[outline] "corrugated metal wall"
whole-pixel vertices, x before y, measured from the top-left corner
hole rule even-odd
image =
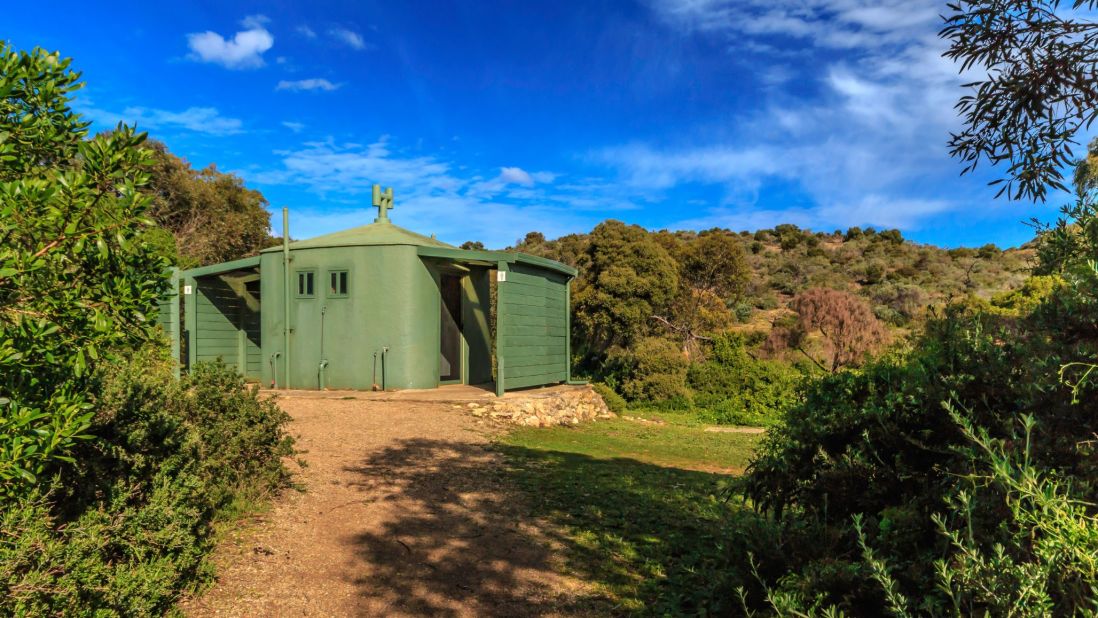
[[[226,364],[236,367],[247,378],[259,379],[262,371],[262,358],[260,333],[261,323],[258,307],[252,309],[241,295],[219,276],[196,278],[196,289],[193,295],[195,323],[188,326],[195,331],[191,356],[192,362],[212,361],[221,358]]]
[[[498,308],[497,321],[498,355],[503,361],[503,389],[513,389],[562,382],[568,380],[568,317],[569,313],[567,284],[568,278],[563,274],[515,263],[498,284]]]

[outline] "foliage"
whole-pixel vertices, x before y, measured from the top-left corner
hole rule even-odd
[[[1059,12],[1061,0],[954,0],[940,35],[951,44],[944,56],[958,62],[962,71],[973,69],[982,74],[969,85],[973,92],[960,98],[956,108],[965,118],[965,128],[950,139],[951,154],[964,162],[967,173],[983,160],[993,165],[1004,162],[1009,165],[1004,177],[992,183],[1004,183],[1000,193],[1015,198],[1045,199],[1048,188],[1065,190],[1062,168],[1073,158],[1071,147],[1073,135],[1093,121],[1098,109],[1098,91],[1091,86],[1098,80],[1098,24]],[[1072,9],[1097,7],[1095,0],[1073,0]]]
[[[0,396],[0,494],[14,496],[46,472],[54,461],[71,461],[69,451],[86,436],[93,415],[84,393],[95,364],[117,349],[138,344],[151,336],[149,317],[165,284],[166,263],[141,239],[150,223],[141,218],[149,201],[139,190],[147,181],[144,135],[122,126],[113,132],[87,141],[87,124],[68,106],[73,92],[82,86],[68,61],[42,51],[16,52],[0,46]]]
[[[701,232],[652,232],[615,222],[605,222],[591,234],[574,234],[550,241],[537,231],[526,235],[514,248],[571,264],[580,271],[573,285],[573,346],[578,364],[574,372],[602,382],[638,403],[685,407],[696,394],[690,382],[683,391],[680,368],[649,378],[638,368],[636,344],[651,337],[664,338],[676,345],[689,366],[707,362],[715,341],[729,332],[761,333],[763,338],[778,326],[778,336],[796,334],[797,322],[784,322],[796,296],[821,286],[846,293],[869,304],[873,315],[865,317],[856,300],[847,298],[854,314],[864,317],[871,340],[883,340],[884,322],[899,332],[922,324],[928,315],[952,299],[986,299],[1022,285],[1034,249],[993,251],[989,248],[946,250],[907,241],[898,231],[852,228],[846,232],[816,233],[789,224],[751,234],[716,230]],[[760,404],[754,397],[770,389],[751,389],[725,392],[724,403],[710,390],[699,412],[712,420],[770,422],[783,405]],[[800,345],[828,368],[862,360],[856,352],[832,355],[828,339],[804,331]],[[671,402],[654,401],[656,393],[666,393]],[[774,364],[773,381],[782,383],[781,372]],[[654,344],[650,342],[641,357],[651,352]],[[695,374],[715,369],[711,364]],[[653,370],[662,364],[646,363]]]
[[[1001,473],[1004,459],[1023,462],[1031,472],[1012,476],[1030,488],[1071,500],[1075,520],[1094,511],[1078,502],[1098,495],[1092,447],[1084,440],[1098,432],[1098,419],[1082,412],[1098,405],[1098,395],[1086,377],[1087,362],[1097,354],[1094,285],[1044,285],[1055,281],[1039,280],[1031,288],[1036,291],[1002,303],[1013,310],[987,311],[960,306],[931,321],[909,350],[893,352],[858,371],[841,371],[807,386],[805,402],[790,411],[785,421],[768,435],[746,481],[747,494],[764,511],[812,533],[817,543],[792,557],[781,588],[809,599],[819,596],[858,614],[885,612],[888,602],[871,566],[859,553],[851,522],[855,514],[864,516],[866,537],[879,557],[890,565],[891,585],[899,594],[918,601],[911,613],[943,614],[963,598],[979,612],[993,595],[979,590],[1046,590],[1060,615],[1063,607],[1079,607],[1085,595],[1066,580],[1061,584],[1044,576],[1059,563],[1043,563],[1034,555],[1046,533],[1033,534],[1034,525],[1052,524],[1053,512],[1032,501],[1034,520],[1006,519],[1020,499],[1000,483],[971,483],[971,474],[987,450],[965,427],[979,427],[984,444],[994,443]],[[1043,431],[1023,440],[1014,435],[1014,418],[1030,413]],[[953,415],[941,403],[947,401],[965,402]],[[962,534],[942,535],[943,525]],[[936,562],[947,556],[948,573]],[[1053,481],[1053,469],[1064,481]]]
[[[688,383],[692,390],[694,403],[701,411],[702,418],[720,424],[761,426],[775,424],[799,399],[799,386],[804,376],[799,370],[785,363],[756,359],[751,356],[742,337],[733,335],[722,335],[715,341],[710,359],[705,362],[692,365],[688,373]]]
[[[159,616],[170,608],[183,590],[208,580],[212,574],[204,559],[212,547],[216,521],[286,485],[287,475],[281,460],[292,453],[292,442],[282,429],[288,419],[272,402],[258,399],[231,370],[221,365],[202,366],[178,383],[162,351],[149,348],[126,361],[105,365],[96,374],[95,416],[90,429],[97,439],[82,443],[73,454],[77,461],[70,473],[42,489],[8,502],[0,517],[0,613],[7,615]]]
[[[641,340],[631,349],[627,351],[622,350],[616,356],[619,363],[628,366],[631,370],[622,384],[622,392],[628,399],[648,402],[668,402],[672,405],[689,406],[690,396],[686,382],[689,363],[681,351],[673,342],[657,337],[650,337]]]
[[[233,174],[221,172],[212,164],[197,171],[186,161],[169,152],[163,143],[151,141],[145,146],[151,157],[149,182],[142,191],[153,198],[146,214],[174,238],[174,254],[178,256],[179,265],[186,268],[223,262],[253,255],[273,242],[269,234],[270,220],[267,201],[259,191],[245,187],[241,178]]]
[[[731,322],[729,307],[739,301],[745,290],[750,274],[741,243],[727,231],[717,229],[701,233],[693,242],[685,243],[670,235],[666,235],[666,242],[676,249],[671,255],[678,257],[680,285],[677,296],[666,315],[652,316],[668,328],[673,337],[681,342],[684,353],[691,358],[700,358],[702,351],[701,341],[707,337],[702,333],[713,333]]]
[[[577,282],[573,293],[577,341],[583,343],[583,348],[600,355],[613,346],[628,346],[645,336],[651,329],[651,316],[664,311],[672,302],[678,286],[676,264],[664,248],[650,238],[644,229],[610,220],[598,225],[591,233],[584,253],[579,258],[585,276]]]
[[[609,410],[616,414],[623,414],[626,410],[627,404],[624,398],[610,387],[603,383],[595,383],[591,386],[599,395],[603,400]]]
[[[945,499],[949,514],[931,514],[940,538],[947,540],[948,556],[934,561],[934,587],[938,599],[926,591],[918,604],[915,597],[903,594],[889,561],[880,557],[870,546],[863,518],[859,513],[851,518],[862,560],[872,583],[880,588],[882,610],[894,616],[928,615],[1041,617],[1053,615],[1092,615],[1098,603],[1098,520],[1093,504],[1074,498],[1070,484],[1053,471],[1043,471],[1031,462],[1031,444],[1035,423],[1032,417],[1023,417],[1024,435],[1013,437],[1024,444],[1020,453],[1011,453],[1003,441],[991,438],[986,431],[973,427],[963,414],[949,404],[945,406],[971,446],[959,450],[970,459],[972,472],[964,477],[968,485]],[[841,615],[841,606],[810,603],[804,591],[768,588],[765,600],[778,615]],[[980,499],[990,491],[994,492],[1001,518],[990,521],[981,515]],[[982,538],[991,529],[999,541],[991,545]],[[746,593],[741,592],[748,613]]]
[[[823,369],[834,372],[841,368],[860,364],[868,354],[878,350],[888,341],[889,334],[869,309],[868,304],[851,294],[824,288],[817,288],[802,293],[793,300],[791,306],[798,319],[789,327],[774,328],[768,340],[769,347],[773,350],[788,348],[800,351]],[[822,336],[825,361],[821,361],[808,351],[809,336],[816,332]]]
[[[993,296],[989,303],[988,310],[1002,313],[1007,315],[1026,316],[1031,314],[1053,295],[1060,291],[1065,282],[1063,278],[1055,275],[1047,276],[1034,276],[1027,279],[1020,288]]]
[[[974,615],[985,612],[995,615],[1044,616],[1052,614],[1073,615],[1098,609],[1098,519],[1092,505],[1074,498],[1070,483],[1053,472],[1043,471],[1031,463],[1034,422],[1032,417],[1024,417],[1024,447],[1016,454],[1008,450],[1001,441],[990,438],[986,431],[975,429],[959,413],[953,412],[966,436],[976,448],[973,465],[978,471],[969,478],[970,488],[951,498],[950,508],[964,516],[955,529],[941,516],[935,517],[935,522],[954,550],[952,559],[938,561],[939,586],[945,592],[956,614]],[[989,549],[977,543],[969,531],[984,523],[976,520],[978,511],[972,502],[984,486],[995,486],[1003,495],[1008,517],[999,524],[1006,541]]]

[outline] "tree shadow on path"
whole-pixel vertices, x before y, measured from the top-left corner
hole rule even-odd
[[[346,469],[358,478],[350,484],[360,489],[377,522],[351,540],[356,547],[355,584],[360,588],[367,615],[494,616],[532,616],[567,613],[581,587],[561,574],[555,548],[562,540],[525,518],[528,512],[520,503],[522,498],[511,488],[499,455],[485,445],[441,440],[409,439],[374,454],[360,465]]]

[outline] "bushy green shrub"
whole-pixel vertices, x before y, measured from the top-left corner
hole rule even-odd
[[[633,368],[632,375],[623,382],[622,393],[627,399],[649,403],[662,403],[677,408],[690,407],[690,393],[687,387],[687,372],[689,364],[681,349],[673,342],[662,338],[650,337],[642,340],[626,355]]]
[[[5,503],[0,521],[0,615],[133,616],[160,616],[174,604],[181,591],[211,577],[205,558],[211,549],[215,521],[287,485],[288,476],[281,459],[292,454],[292,442],[283,429],[288,417],[271,402],[259,399],[233,371],[222,365],[198,365],[192,374],[177,382],[172,377],[170,364],[161,351],[145,350],[128,360],[107,365],[95,376],[97,395],[91,429],[96,437],[80,444],[74,452],[75,463],[46,488]]]
[[[754,313],[754,308],[749,302],[741,302],[734,305],[733,312],[737,320],[741,323],[745,323],[749,321]]]
[[[715,338],[711,360],[691,366],[688,373],[688,383],[693,392],[693,399],[703,418],[717,424],[748,425],[770,425],[777,421],[785,411],[798,401],[798,388],[803,375],[791,365],[775,361],[753,359],[748,353],[743,338],[736,335],[726,334]]]
[[[769,434],[746,479],[747,494],[759,508],[796,530],[781,589],[810,599],[823,598],[856,615],[883,614],[901,597],[919,602],[907,609],[918,614],[980,614],[995,607],[975,593],[980,587],[1023,586],[1047,592],[1048,615],[1072,615],[1094,601],[1094,590],[1040,575],[1051,571],[1034,560],[1049,512],[1033,511],[1039,521],[1012,521],[1006,518],[1013,504],[1009,487],[969,481],[981,456],[965,426],[980,427],[1004,459],[1023,461],[1040,477],[1054,471],[1065,479],[1050,486],[1075,505],[1077,517],[1095,518],[1095,508],[1077,506],[1098,496],[1098,477],[1092,451],[1083,441],[1098,432],[1098,418],[1087,411],[1098,408],[1098,393],[1086,378],[1090,360],[1098,356],[1094,283],[1056,288],[1029,315],[1000,315],[967,307],[952,309],[931,322],[909,350],[891,353],[861,369],[829,374],[807,387],[804,403],[793,407]],[[1031,413],[1040,429],[1029,442],[1016,434],[1016,418]],[[858,545],[859,534],[876,557],[870,561]],[[948,531],[962,529],[962,538],[945,534],[938,522],[948,522]],[[943,563],[956,578],[941,582]],[[954,599],[977,599],[954,610]],[[959,401],[954,415],[942,404]],[[862,530],[855,530],[854,518],[861,517]]]
[[[1021,288],[993,296],[990,301],[990,310],[1010,315],[1022,316],[1030,314],[1036,309],[1059,288],[1065,284],[1065,280],[1057,275],[1038,275],[1026,279]]]
[[[40,49],[20,53],[0,43],[0,209],[0,379],[0,497],[14,498],[29,492],[59,463],[72,462],[72,448],[87,438],[90,419],[88,380],[100,360],[151,339],[149,316],[166,284],[167,262],[146,242],[151,225],[142,217],[150,200],[138,190],[147,183],[147,155],[140,147],[146,136],[125,125],[88,139],[88,124],[69,107],[73,93],[83,86],[68,60]]]
[[[615,414],[623,414],[626,410],[627,404],[624,398],[611,388],[603,383],[593,383],[592,387],[602,398],[608,409]]]

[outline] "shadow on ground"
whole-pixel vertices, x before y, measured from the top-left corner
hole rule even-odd
[[[759,521],[726,493],[729,476],[657,466],[629,459],[597,459],[583,455],[510,446],[492,446],[418,439],[402,441],[353,468],[367,501],[410,503],[411,507],[389,513],[380,530],[355,537],[363,575],[355,582],[373,605],[404,613],[455,617],[471,610],[479,616],[532,616],[550,614],[732,614],[736,609],[735,586],[748,583],[742,576],[747,554],[763,537]]]
[[[552,545],[561,541],[550,532],[527,520],[519,498],[508,482],[498,454],[481,445],[449,441],[414,439],[399,442],[371,457],[360,466],[349,469],[361,479],[355,483],[387,518],[377,531],[358,535],[354,540],[362,564],[354,571],[364,574],[355,582],[374,607],[394,612],[438,616],[476,615],[481,616],[532,616],[567,612],[581,592],[563,576]],[[385,513],[385,503],[399,501],[403,508]]]

